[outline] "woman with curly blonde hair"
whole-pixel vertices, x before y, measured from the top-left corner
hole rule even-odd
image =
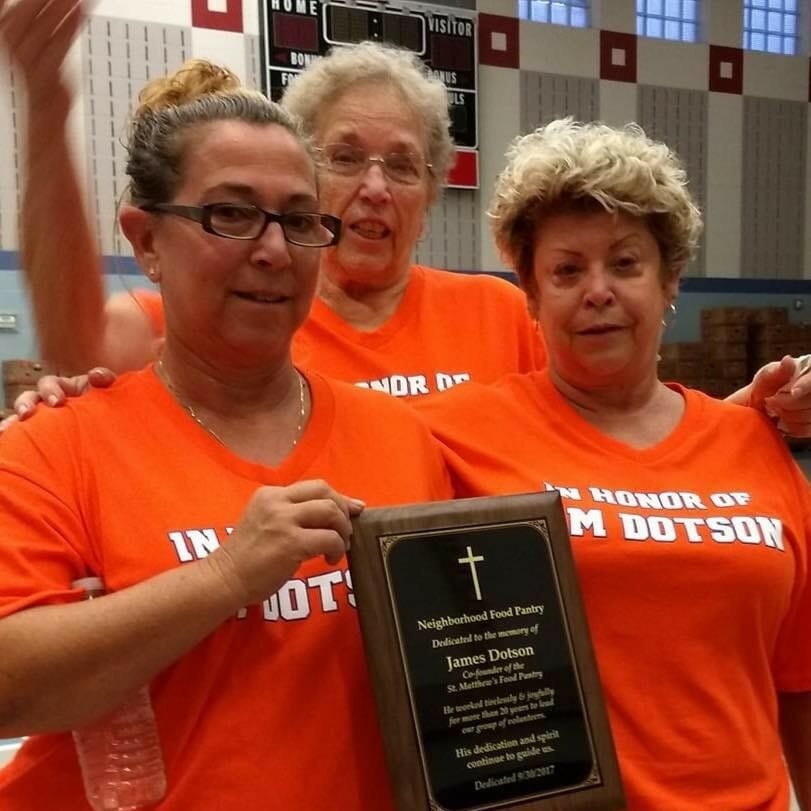
[[[563,119],[514,141],[490,208],[495,238],[508,264],[515,269],[543,331],[550,361],[546,371],[510,376],[492,386],[469,384],[424,405],[425,414],[446,448],[457,494],[467,496],[559,489],[568,515],[570,532],[628,802],[633,811],[717,809],[786,810],[790,798],[784,756],[804,807],[811,808],[811,591],[809,549],[811,506],[808,485],[771,422],[754,410],[726,403],[657,378],[657,355],[665,320],[677,294],[680,275],[696,244],[702,224],[682,167],[667,146],[648,139],[639,127],[614,128]]]

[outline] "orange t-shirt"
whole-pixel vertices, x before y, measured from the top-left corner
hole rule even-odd
[[[471,275],[413,266],[406,291],[394,315],[378,329],[370,332],[360,331],[348,324],[317,297],[314,301],[310,316],[294,338],[293,353],[296,360],[335,378],[409,399],[445,390],[458,383],[472,380],[483,383],[493,382],[506,374],[536,370],[546,365],[544,347],[528,314],[525,295],[508,281],[485,274]]]
[[[160,293],[151,290],[143,289],[139,289],[130,291],[132,296],[149,321],[150,326],[156,338],[162,338],[165,334],[165,320],[162,299]]]
[[[357,330],[342,319],[316,296],[308,319],[294,337],[293,355],[296,362],[334,378],[409,399],[444,390],[469,379],[487,384],[513,372],[527,372],[542,368],[546,362],[544,345],[528,314],[526,300],[522,292],[509,282],[487,274],[465,274],[414,265],[406,291],[394,315],[379,328],[371,332]],[[138,300],[145,304],[145,296],[152,299],[147,311],[158,337],[164,328],[157,329],[153,309],[161,307],[159,295],[143,291]]]
[[[324,478],[338,490],[377,505],[449,498],[449,481],[438,448],[421,422],[403,403],[307,372],[314,407],[302,438],[286,460],[275,470],[239,459],[196,424],[160,384],[151,368],[121,377],[111,391],[91,393],[7,431],[0,452],[0,617],[37,605],[68,603],[77,599],[69,584],[78,577],[97,572],[112,592],[201,557],[226,540],[253,491],[260,485],[280,485],[311,478]],[[229,620],[153,680],[152,692],[170,786],[160,811],[339,808],[343,811],[383,810],[392,808],[387,772],[363,656],[351,580],[345,561],[333,567],[320,558],[307,561],[275,595]],[[13,761],[0,772],[0,807],[5,811],[87,811],[74,747],[69,733],[30,737]]]
[[[558,489],[561,493],[630,810],[697,811],[705,809],[786,811],[789,792],[777,722],[777,691],[811,691],[811,583],[809,578],[810,488],[777,434],[762,415],[682,388],[687,407],[678,427],[658,445],[640,451],[607,437],[579,416],[555,389],[547,372],[511,376],[492,386],[469,385],[419,404],[421,412],[444,445],[458,495],[472,496]]]

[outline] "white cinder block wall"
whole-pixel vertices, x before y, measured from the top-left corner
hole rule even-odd
[[[811,276],[811,157],[810,76],[808,56],[788,57],[740,51],[742,16],[740,0],[704,2],[703,43],[685,44],[635,36],[636,0],[594,0],[591,28],[582,30],[517,20],[514,0],[479,0],[480,46],[479,89],[480,191],[448,190],[417,249],[417,260],[453,269],[489,271],[503,269],[489,238],[486,209],[493,180],[503,164],[504,149],[514,135],[562,114],[584,117],[584,92],[594,99],[595,116],[616,125],[637,119],[686,155],[705,209],[707,226],[703,251],[691,272],[696,275],[801,279]],[[200,2],[193,0],[100,0],[71,62],[80,94],[73,127],[77,156],[90,192],[93,218],[104,254],[128,254],[126,243],[114,235],[115,202],[124,184],[121,138],[125,109],[144,79],[172,69],[189,56],[204,56],[227,64],[251,86],[259,85],[259,0]],[[21,300],[22,289],[15,271],[20,181],[20,84],[3,54],[0,58],[0,148],[13,159],[0,163],[0,267],[13,275],[0,277],[0,309]],[[782,102],[789,125],[777,135],[758,128],[769,117],[768,102]],[[714,74],[733,78],[732,86],[711,89]],[[464,15],[477,0],[449,0]],[[746,148],[765,163],[759,167],[744,159]],[[784,166],[784,177],[775,177],[768,160]],[[522,98],[522,88],[539,87],[542,92]],[[0,356],[4,351],[5,337],[0,335]],[[718,47],[733,50],[717,57]],[[789,154],[768,155],[781,148]]]

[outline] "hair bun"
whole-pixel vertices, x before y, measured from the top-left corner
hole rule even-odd
[[[204,59],[191,59],[186,62],[171,75],[157,78],[147,83],[138,95],[138,107],[135,113],[136,118],[147,112],[189,103],[202,96],[213,94],[224,94],[236,92],[244,89],[239,78],[229,69]]]

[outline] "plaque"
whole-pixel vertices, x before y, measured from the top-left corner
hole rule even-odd
[[[349,561],[365,647],[396,804],[400,811],[474,811],[509,808],[524,811],[607,811],[624,807],[617,763],[581,601],[568,537],[558,492],[369,509],[356,519]]]

